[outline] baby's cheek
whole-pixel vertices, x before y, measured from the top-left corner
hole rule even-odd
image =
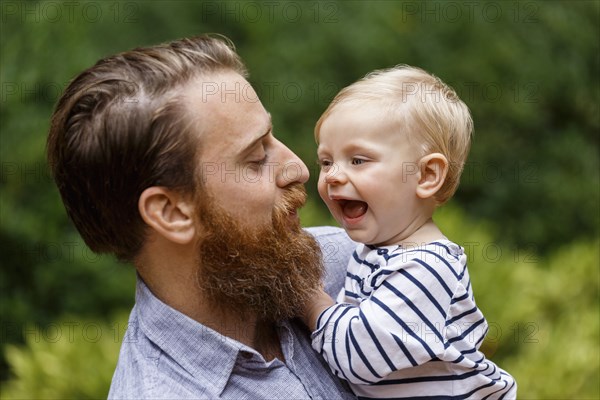
[[[325,183],[325,175],[321,173],[319,174],[317,186],[318,192],[321,198],[325,201],[326,201],[327,197],[327,186]]]

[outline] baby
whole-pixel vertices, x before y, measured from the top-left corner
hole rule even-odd
[[[321,170],[317,189],[331,213],[358,245],[348,266],[344,288],[335,303],[323,290],[307,305],[303,319],[313,332],[313,348],[320,352],[336,375],[348,381],[358,398],[445,398],[468,399],[516,398],[516,382],[512,377],[489,360],[478,350],[487,332],[487,322],[475,302],[463,248],[447,239],[431,218],[435,209],[449,200],[456,190],[469,149],[473,126],[469,110],[452,89],[437,78],[418,68],[399,66],[388,70],[376,71],[341,91],[318,121],[315,130]]]

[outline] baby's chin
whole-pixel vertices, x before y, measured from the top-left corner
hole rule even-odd
[[[351,239],[356,242],[361,243],[368,245],[378,246],[380,240],[367,232],[362,231],[358,230],[346,229],[346,232]]]

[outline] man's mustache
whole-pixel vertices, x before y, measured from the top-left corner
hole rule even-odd
[[[303,207],[306,204],[307,196],[306,190],[303,184],[299,183],[294,183],[287,188],[283,194],[282,198],[276,206],[277,210],[281,213],[285,214],[289,214],[294,212],[298,209]]]

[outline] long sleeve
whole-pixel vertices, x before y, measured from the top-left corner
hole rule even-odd
[[[354,267],[350,266],[347,273],[344,296],[355,304],[339,303],[329,308],[320,315],[316,330],[313,335],[313,348],[321,353],[336,374],[352,383],[367,384],[378,382],[394,371],[416,366],[442,357],[448,345],[445,335],[447,313],[457,286],[458,272],[443,259],[434,253],[418,254],[413,250],[389,256],[385,253],[374,259],[361,259],[357,252],[354,253]]]
[[[317,328],[312,336],[312,345],[324,358],[336,375],[348,381],[355,394],[362,398],[445,398],[450,394],[456,398],[514,399],[516,395],[516,383],[511,376],[485,357],[478,349],[487,331],[487,323],[475,303],[463,248],[449,241],[444,240],[411,249],[394,246],[381,248],[359,245],[349,262],[343,290],[338,297],[338,303],[322,312],[317,321]]]

